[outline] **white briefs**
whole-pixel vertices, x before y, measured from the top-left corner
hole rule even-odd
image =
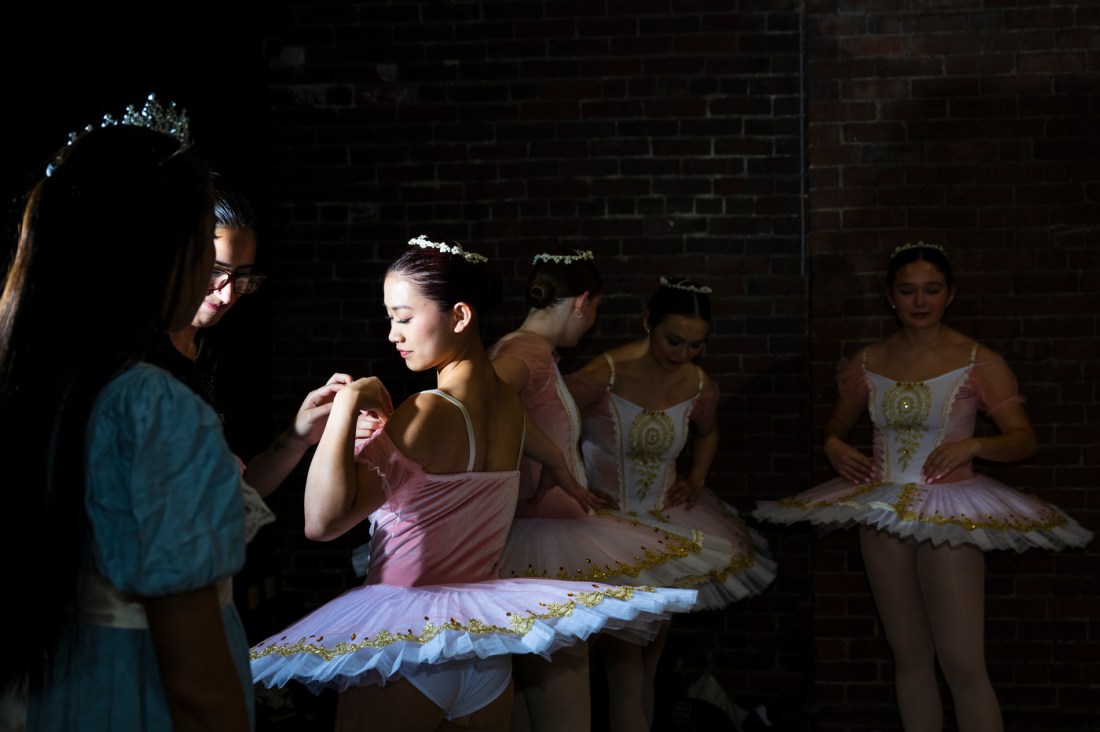
[[[463,660],[423,666],[411,672],[402,673],[405,679],[444,711],[444,717],[450,720],[468,715],[488,705],[505,691],[511,679],[511,658],[508,654],[481,659]]]

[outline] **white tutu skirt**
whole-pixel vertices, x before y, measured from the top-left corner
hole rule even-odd
[[[295,680],[317,694],[326,687],[341,691],[350,686],[386,683],[426,664],[513,654],[537,654],[544,657],[604,631],[627,631],[651,638],[671,613],[686,611],[696,599],[696,591],[686,589],[614,586],[601,583],[532,579],[501,579],[475,583],[413,587],[373,584],[353,588],[250,649],[253,682],[276,688]]]
[[[1085,547],[1094,535],[1057,508],[1032,495],[1014,489],[987,476],[977,474],[965,479],[949,483],[877,483],[855,485],[843,478],[834,479],[802,493],[776,501],[760,502],[752,515],[760,520],[786,524],[807,520],[826,531],[860,524],[880,529],[915,542],[930,541],[934,544],[948,543],[953,546],[972,543],[984,551],[1010,549],[1020,552],[1034,548],[1053,550]]]
[[[726,540],[717,536],[706,536],[698,532],[679,534],[662,527],[644,523],[634,518],[607,513],[577,518],[515,518],[500,563],[500,576],[507,578],[537,577],[579,581],[596,581],[617,584],[674,587],[693,587],[715,567],[727,564],[734,547]]]
[[[777,565],[771,555],[765,538],[741,519],[736,509],[722,500],[710,489],[704,489],[691,509],[682,505],[651,511],[644,515],[644,521],[668,532],[700,543],[706,550],[698,558],[706,562],[705,569],[682,584],[698,590],[698,597],[691,611],[704,611],[721,609],[732,603],[760,594],[775,580]]]

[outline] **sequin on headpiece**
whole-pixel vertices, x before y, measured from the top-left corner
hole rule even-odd
[[[699,286],[688,284],[684,281],[673,282],[669,281],[666,277],[662,276],[659,283],[663,286],[690,292],[697,294],[712,294],[712,288],[705,286]]]
[[[458,244],[449,245],[432,241],[422,235],[408,241],[409,246],[418,246],[422,248],[432,248],[451,255],[463,257],[467,262],[474,263],[486,262],[487,258],[482,255],[472,252],[467,252]]]
[[[557,255],[546,253],[541,253],[534,256],[532,262],[533,265],[543,262],[568,265],[575,262],[588,261],[593,261],[594,257],[592,251],[588,250],[576,250],[575,254],[565,255]]]
[[[900,253],[907,250],[919,248],[932,249],[937,250],[946,257],[946,251],[942,246],[934,244],[926,243],[919,241],[916,243],[907,243],[897,247],[891,254],[890,259],[892,259]]]

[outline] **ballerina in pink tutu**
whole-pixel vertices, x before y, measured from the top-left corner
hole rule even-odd
[[[501,563],[501,577],[555,577],[563,579],[595,579],[617,584],[692,587],[708,582],[713,571],[726,568],[735,561],[733,545],[720,537],[674,531],[599,509],[614,507],[614,500],[604,495],[599,502],[580,502],[564,487],[543,482],[543,464],[525,457],[521,468],[520,497]],[[580,416],[558,368],[559,348],[573,347],[594,324],[603,294],[603,282],[591,251],[565,250],[534,255],[527,285],[528,312],[521,326],[502,338],[487,351],[499,376],[516,390],[533,422],[565,457],[568,470],[584,488],[588,482],[579,448]],[[539,732],[584,730],[591,725],[589,670],[587,647],[579,643],[548,660],[535,656],[515,657],[516,702],[514,706],[512,732],[529,729]],[[645,726],[643,694],[635,684],[623,689],[610,677],[608,695],[614,716],[637,730]],[[648,644],[651,636],[617,638],[635,646]]]
[[[695,587],[699,592],[694,611],[717,610],[760,593],[774,580],[776,567],[764,538],[741,519],[736,510],[705,485],[719,446],[717,407],[720,387],[696,362],[711,331],[710,289],[686,278],[664,277],[649,298],[643,320],[646,336],[608,351],[565,379],[579,409],[582,422],[581,450],[590,482],[616,499],[621,514],[684,536],[705,536],[704,546],[717,540],[732,548],[721,563],[711,565]],[[611,696],[609,710],[613,732],[649,729],[653,719],[657,668],[669,626],[666,622],[659,637],[642,647],[606,634],[597,642],[609,676],[609,688],[627,690]],[[641,721],[633,717],[631,707],[615,706],[617,702],[642,698]],[[691,462],[686,473],[679,475],[677,461],[690,444]]]
[[[935,670],[937,660],[952,693],[960,731],[1003,730],[1000,707],[984,661],[984,553],[991,550],[1061,549],[1086,546],[1093,535],[1055,507],[972,470],[973,458],[1009,463],[1034,455],[1037,443],[1013,374],[1001,356],[943,322],[955,294],[953,271],[942,247],[921,242],[898,247],[889,261],[885,294],[901,326],[889,337],[863,348],[838,366],[838,399],[824,430],[824,453],[840,477],[789,498],[759,502],[754,517],[783,524],[806,520],[825,529],[858,526],[861,550],[872,591],[895,662],[895,689],[904,730],[941,729],[943,714]],[[875,432],[870,458],[846,441],[856,422],[868,411]],[[999,434],[975,437],[977,411],[989,414]]]
[[[293,680],[316,692],[330,687],[339,691],[336,730],[508,729],[512,699],[511,654],[549,655],[599,632],[633,630],[640,633],[695,601],[693,590],[616,586],[598,581],[499,578],[500,558],[516,506],[526,417],[516,393],[496,376],[479,336],[479,317],[482,309],[499,303],[502,293],[500,277],[481,255],[419,237],[389,266],[384,282],[384,301],[391,324],[389,338],[411,371],[435,370],[438,388],[414,394],[393,411],[385,388],[375,378],[357,379],[339,391],[307,476],[305,496],[306,535],[314,540],[332,540],[363,521],[371,521],[369,568],[365,584],[346,592],[251,649],[255,682],[279,687]],[[363,411],[375,413],[385,424],[368,439],[356,441],[357,422]]]

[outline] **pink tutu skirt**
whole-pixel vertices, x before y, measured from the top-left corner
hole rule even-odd
[[[855,485],[843,478],[837,478],[794,496],[775,501],[759,502],[753,516],[760,520],[786,524],[805,520],[826,530],[849,527],[858,524],[870,526],[916,542],[929,541],[937,545],[946,542],[953,546],[972,543],[984,551],[1010,549],[1020,552],[1033,548],[1056,550],[1085,547],[1094,535],[1057,508],[1032,495],[1011,488],[987,476],[976,474],[965,479],[948,483],[900,483],[886,482]]]
[[[652,637],[670,613],[686,611],[696,599],[696,591],[686,589],[616,586],[595,582],[570,582],[546,579],[501,579],[475,583],[413,587],[373,584],[353,588],[252,648],[250,654],[254,683],[279,688],[293,679],[317,694],[326,687],[341,691],[353,685],[382,684],[424,666],[460,660],[515,654],[536,654],[549,658],[552,653],[601,632],[622,631]]]

